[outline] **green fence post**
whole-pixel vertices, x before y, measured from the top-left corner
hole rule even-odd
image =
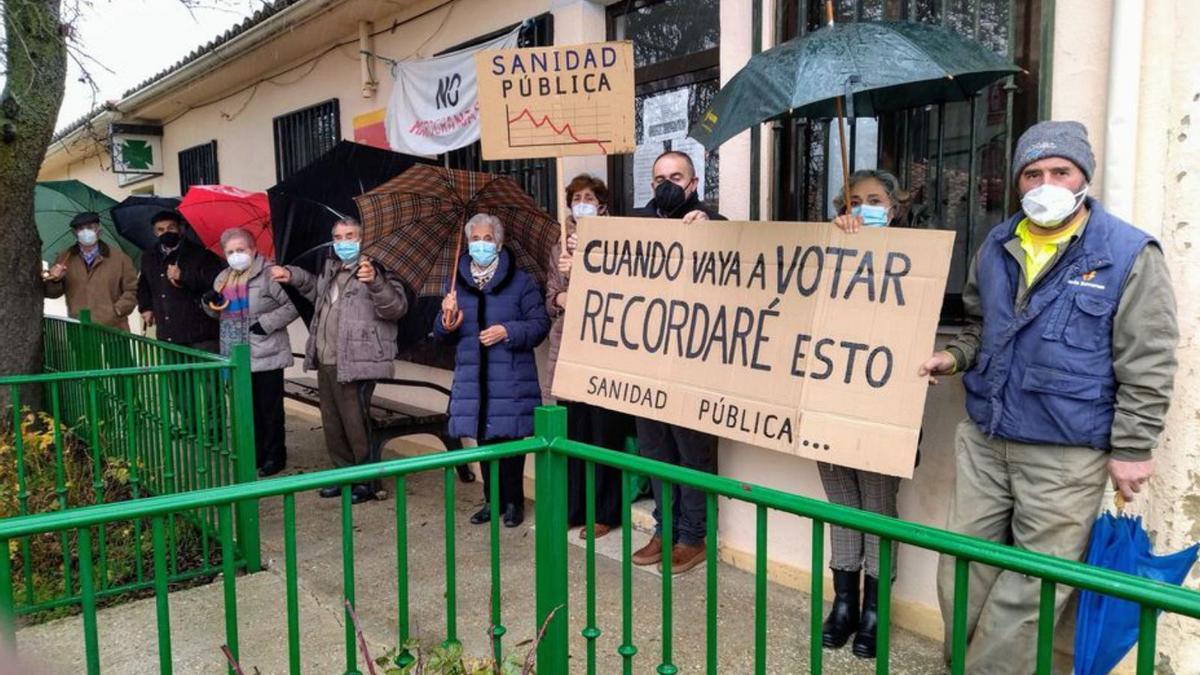
[[[251,385],[250,345],[235,345],[232,350],[232,401],[234,432],[234,447],[236,454],[236,483],[250,483],[257,479],[256,452],[254,437],[253,400]],[[261,569],[258,500],[245,500],[237,503],[237,540],[240,555],[245,562],[247,572],[256,572]]]
[[[539,629],[544,626],[544,632],[537,646],[537,667],[539,672],[552,673],[569,673],[568,575],[567,554],[567,457],[547,448],[540,451],[536,458],[536,503],[535,507],[536,529],[536,613]],[[535,434],[548,443],[566,436],[567,422],[566,409],[557,407],[539,407],[535,412]]]

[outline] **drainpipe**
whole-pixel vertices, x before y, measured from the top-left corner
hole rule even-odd
[[[1144,8],[1142,0],[1114,0],[1111,27],[1104,156],[1101,189],[1106,210],[1127,221],[1132,221],[1134,209],[1134,192],[1136,176],[1137,140],[1139,135],[1138,120]]]
[[[373,98],[378,88],[378,83],[374,75],[374,52],[372,36],[373,23],[366,21],[359,21],[359,53],[361,68],[362,97],[367,98]]]

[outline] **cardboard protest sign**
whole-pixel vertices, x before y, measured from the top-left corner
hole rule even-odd
[[[897,476],[911,477],[928,383],[917,370],[932,352],[955,234],[945,231],[869,228],[852,236],[823,223],[717,222],[688,225],[669,219],[585,218],[581,220],[566,306],[563,342],[554,379],[554,396],[656,419],[799,456]]]
[[[627,153],[633,150],[635,143],[634,118],[634,86],[632,44],[628,41],[576,45],[490,50],[476,54],[476,61],[483,157],[488,160]]]

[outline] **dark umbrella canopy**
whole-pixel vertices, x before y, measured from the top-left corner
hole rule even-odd
[[[433,163],[425,159],[342,140],[329,151],[300,171],[268,189],[276,256],[281,263],[294,264],[313,272],[329,253],[322,245],[330,242],[332,225],[343,216],[359,219],[359,211],[354,198],[379,186],[417,163]]]
[[[111,216],[117,232],[122,238],[143,250],[158,243],[154,234],[152,218],[163,210],[177,210],[181,199],[174,197],[164,197],[149,195],[132,195],[111,208]],[[199,244],[199,239],[191,228],[183,227],[184,236]]]
[[[862,117],[938,103],[965,100],[984,87],[1021,69],[982,45],[941,26],[911,22],[858,22],[830,25],[756,55],[719,92],[708,109],[692,128],[692,135],[710,151],[749,127],[785,114],[813,118],[829,118],[837,115],[834,98],[849,95],[848,115]]]

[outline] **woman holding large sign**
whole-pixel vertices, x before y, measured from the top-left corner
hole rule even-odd
[[[504,247],[504,226],[496,216],[481,213],[470,218],[463,229],[469,252],[458,260],[456,289],[444,296],[441,314],[435,321],[435,333],[442,341],[457,346],[449,412],[449,434],[459,438],[473,438],[480,443],[526,438],[533,434],[533,411],[541,402],[534,348],[546,338],[550,326],[541,289],[536,280],[517,266],[514,256]],[[505,527],[517,527],[524,519],[523,471],[525,455],[499,460],[499,504]],[[474,525],[490,521],[490,470],[486,462],[483,468],[484,506],[469,519]]]
[[[879,537],[832,525],[832,553],[830,566],[833,576],[835,595],[831,610],[823,625],[823,646],[840,649],[854,634],[853,654],[863,658],[874,658],[876,651],[876,614],[879,567]],[[849,180],[849,196],[852,203],[847,207],[840,193],[833,202],[840,213],[832,223],[847,233],[857,232],[864,227],[884,227],[900,221],[908,195],[900,189],[897,179],[888,172],[863,169],[852,174]],[[830,502],[896,517],[899,477],[818,462],[821,479]],[[865,576],[862,580],[861,613],[860,608],[860,579],[865,567]]]
[[[604,182],[588,174],[580,174],[566,186],[566,198],[572,212],[567,219],[568,233],[565,252],[559,244],[552,249],[546,293],[546,308],[553,322],[550,335],[549,374],[543,392],[543,397],[549,400],[552,380],[563,335],[563,316],[577,238],[575,231],[577,218],[608,215],[609,192]],[[626,438],[636,433],[632,418],[622,413],[579,402],[561,401],[568,411],[568,437],[573,440],[619,451],[623,449]],[[594,468],[595,536],[601,538],[621,523],[621,471],[598,463]],[[586,468],[583,462],[573,458],[568,460],[568,524],[573,527],[586,523]],[[580,529],[579,538],[586,538],[586,529]]]

